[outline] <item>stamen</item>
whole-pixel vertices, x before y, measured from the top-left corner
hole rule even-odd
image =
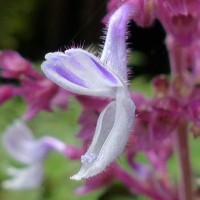
[[[81,156],[81,163],[84,164],[89,164],[93,162],[97,157],[94,153],[86,153],[85,155]]]

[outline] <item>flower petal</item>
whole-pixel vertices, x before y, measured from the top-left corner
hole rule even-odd
[[[10,85],[1,85],[0,88],[0,105],[1,105],[12,98],[16,95],[17,95],[18,91],[18,89]]]
[[[36,165],[32,165],[24,169],[21,169],[9,168],[7,173],[13,176],[13,178],[6,180],[2,182],[2,187],[5,189],[10,189],[14,190],[21,189],[32,189],[37,187],[40,186],[41,183],[43,179],[43,169],[41,164],[34,164]]]
[[[23,121],[18,120],[12,125],[8,127],[8,128],[3,135],[3,144],[6,149],[10,155],[18,161],[19,161],[25,164],[31,164],[40,161],[42,161],[47,154],[49,150],[49,146],[44,144],[44,140],[37,140],[39,141],[34,140],[31,130],[23,123]]]
[[[105,68],[98,58],[84,50],[80,49],[71,49],[64,52],[66,53],[59,52],[49,53],[45,56],[46,60],[42,65],[42,69],[47,77],[63,88],[75,93],[79,94],[95,96],[111,97],[115,97],[115,87],[122,85],[121,81],[118,78],[111,70]]]
[[[131,128],[132,128],[134,117],[135,112],[135,108],[134,104],[131,99],[125,88],[118,88],[117,92],[116,101],[111,102],[104,110],[101,114],[99,118],[97,123],[97,127],[95,133],[92,143],[85,155],[81,157],[82,166],[79,172],[75,175],[71,177],[71,179],[78,180],[96,175],[103,171],[107,166],[117,159],[117,158],[122,152],[128,140]]]
[[[2,68],[2,70],[0,72],[1,76],[8,78],[12,78],[17,79],[23,76],[30,77],[34,79],[40,79],[41,77],[41,75],[35,70],[34,69],[33,65],[28,60],[24,59],[21,55],[14,51],[10,50],[3,50],[5,51],[0,51],[0,68]]]
[[[128,20],[129,19],[131,15],[133,15],[135,11],[135,7],[131,3],[127,3],[123,5],[111,16],[108,27],[108,30],[105,43],[101,57],[101,60],[107,67],[116,72],[116,73],[120,78],[126,82],[127,80],[127,68],[126,47],[126,27]]]

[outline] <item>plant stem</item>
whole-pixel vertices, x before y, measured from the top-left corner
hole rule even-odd
[[[178,155],[180,170],[180,177],[179,200],[193,200],[192,181],[191,165],[190,160],[189,149],[189,145],[187,129],[187,124],[184,120],[180,122],[180,123],[176,133],[176,146]]]
[[[124,184],[130,188],[137,193],[148,196],[149,197],[154,200],[163,200],[163,197],[159,194],[153,189],[152,188],[145,185],[146,184],[141,183],[127,172],[121,168],[117,166],[116,165],[117,170],[117,174],[116,175],[119,180]]]

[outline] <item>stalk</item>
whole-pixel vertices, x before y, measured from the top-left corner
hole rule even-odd
[[[180,177],[179,196],[179,200],[193,200],[192,181],[191,167],[189,145],[189,140],[187,130],[187,122],[183,117],[177,125],[176,138],[176,143],[175,145],[178,156],[179,163],[180,169]],[[168,36],[166,42],[169,54],[171,70],[171,75],[173,82],[177,77],[179,80],[178,88],[175,88],[178,86],[172,85],[171,88],[171,95],[177,98],[181,104],[187,94],[185,84],[185,75],[186,71],[185,71],[188,66],[187,58],[184,47],[180,46],[175,40],[172,36]]]
[[[178,156],[179,163],[180,169],[180,176],[179,195],[179,199],[182,200],[193,200],[192,179],[191,166],[189,150],[189,141],[187,131],[187,123],[184,121],[182,121],[178,127],[176,134],[176,148]]]

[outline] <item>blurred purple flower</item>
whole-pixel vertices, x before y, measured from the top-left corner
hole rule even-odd
[[[83,109],[78,120],[78,122],[81,126],[81,128],[77,135],[78,138],[82,140],[84,144],[88,145],[88,143],[90,143],[93,136],[93,134],[95,131],[95,129],[97,122],[99,116],[102,111],[109,102],[107,99],[101,99],[93,97],[77,95],[76,98],[80,103],[82,105]]]
[[[15,190],[32,189],[36,188],[40,186],[43,180],[43,168],[41,164],[42,163],[36,163],[36,164],[28,166],[22,169],[17,169],[12,167],[8,167],[6,171],[8,175],[12,177],[11,179],[6,180],[2,182],[2,186],[4,189]]]
[[[175,38],[175,39],[179,44],[183,45],[187,45],[191,43],[195,38],[196,40],[197,34],[199,21],[197,16],[199,16],[200,2],[195,0],[188,1],[184,0],[171,0],[167,1],[157,1],[156,6],[156,15],[163,25],[168,34]]]
[[[14,51],[10,50],[3,50],[5,51],[0,51],[0,68],[2,68],[1,76],[8,78],[12,78],[19,79],[23,78],[25,76],[35,79],[41,78],[41,76],[33,67],[32,63],[22,57],[21,56],[21,55]]]
[[[15,124],[10,125],[7,129],[3,134],[3,144],[6,150],[14,159],[23,164],[27,166],[23,169],[19,169],[9,168],[7,170],[9,175],[13,176],[10,180],[3,181],[2,186],[7,189],[29,189],[37,187],[42,183],[43,177],[43,169],[42,164],[45,159],[51,150],[55,150],[59,152],[64,155],[68,154],[68,149],[64,143],[52,137],[48,136],[42,138],[37,140],[33,138],[33,135],[30,129],[25,125],[23,121],[19,120],[14,123]]]
[[[0,105],[7,101],[11,99],[15,96],[19,94],[19,90],[13,86],[11,85],[1,85],[0,88]]]
[[[59,107],[62,109],[67,107],[68,106],[68,102],[69,96],[71,96],[69,92],[65,91],[61,88],[60,88],[52,82],[49,80],[45,78],[43,78],[43,79],[35,81],[35,80],[28,79],[24,79],[21,83],[21,94],[24,98],[27,103],[28,107],[28,109],[24,115],[23,117],[25,120],[29,120],[39,113],[42,110],[51,111],[55,107]]]

